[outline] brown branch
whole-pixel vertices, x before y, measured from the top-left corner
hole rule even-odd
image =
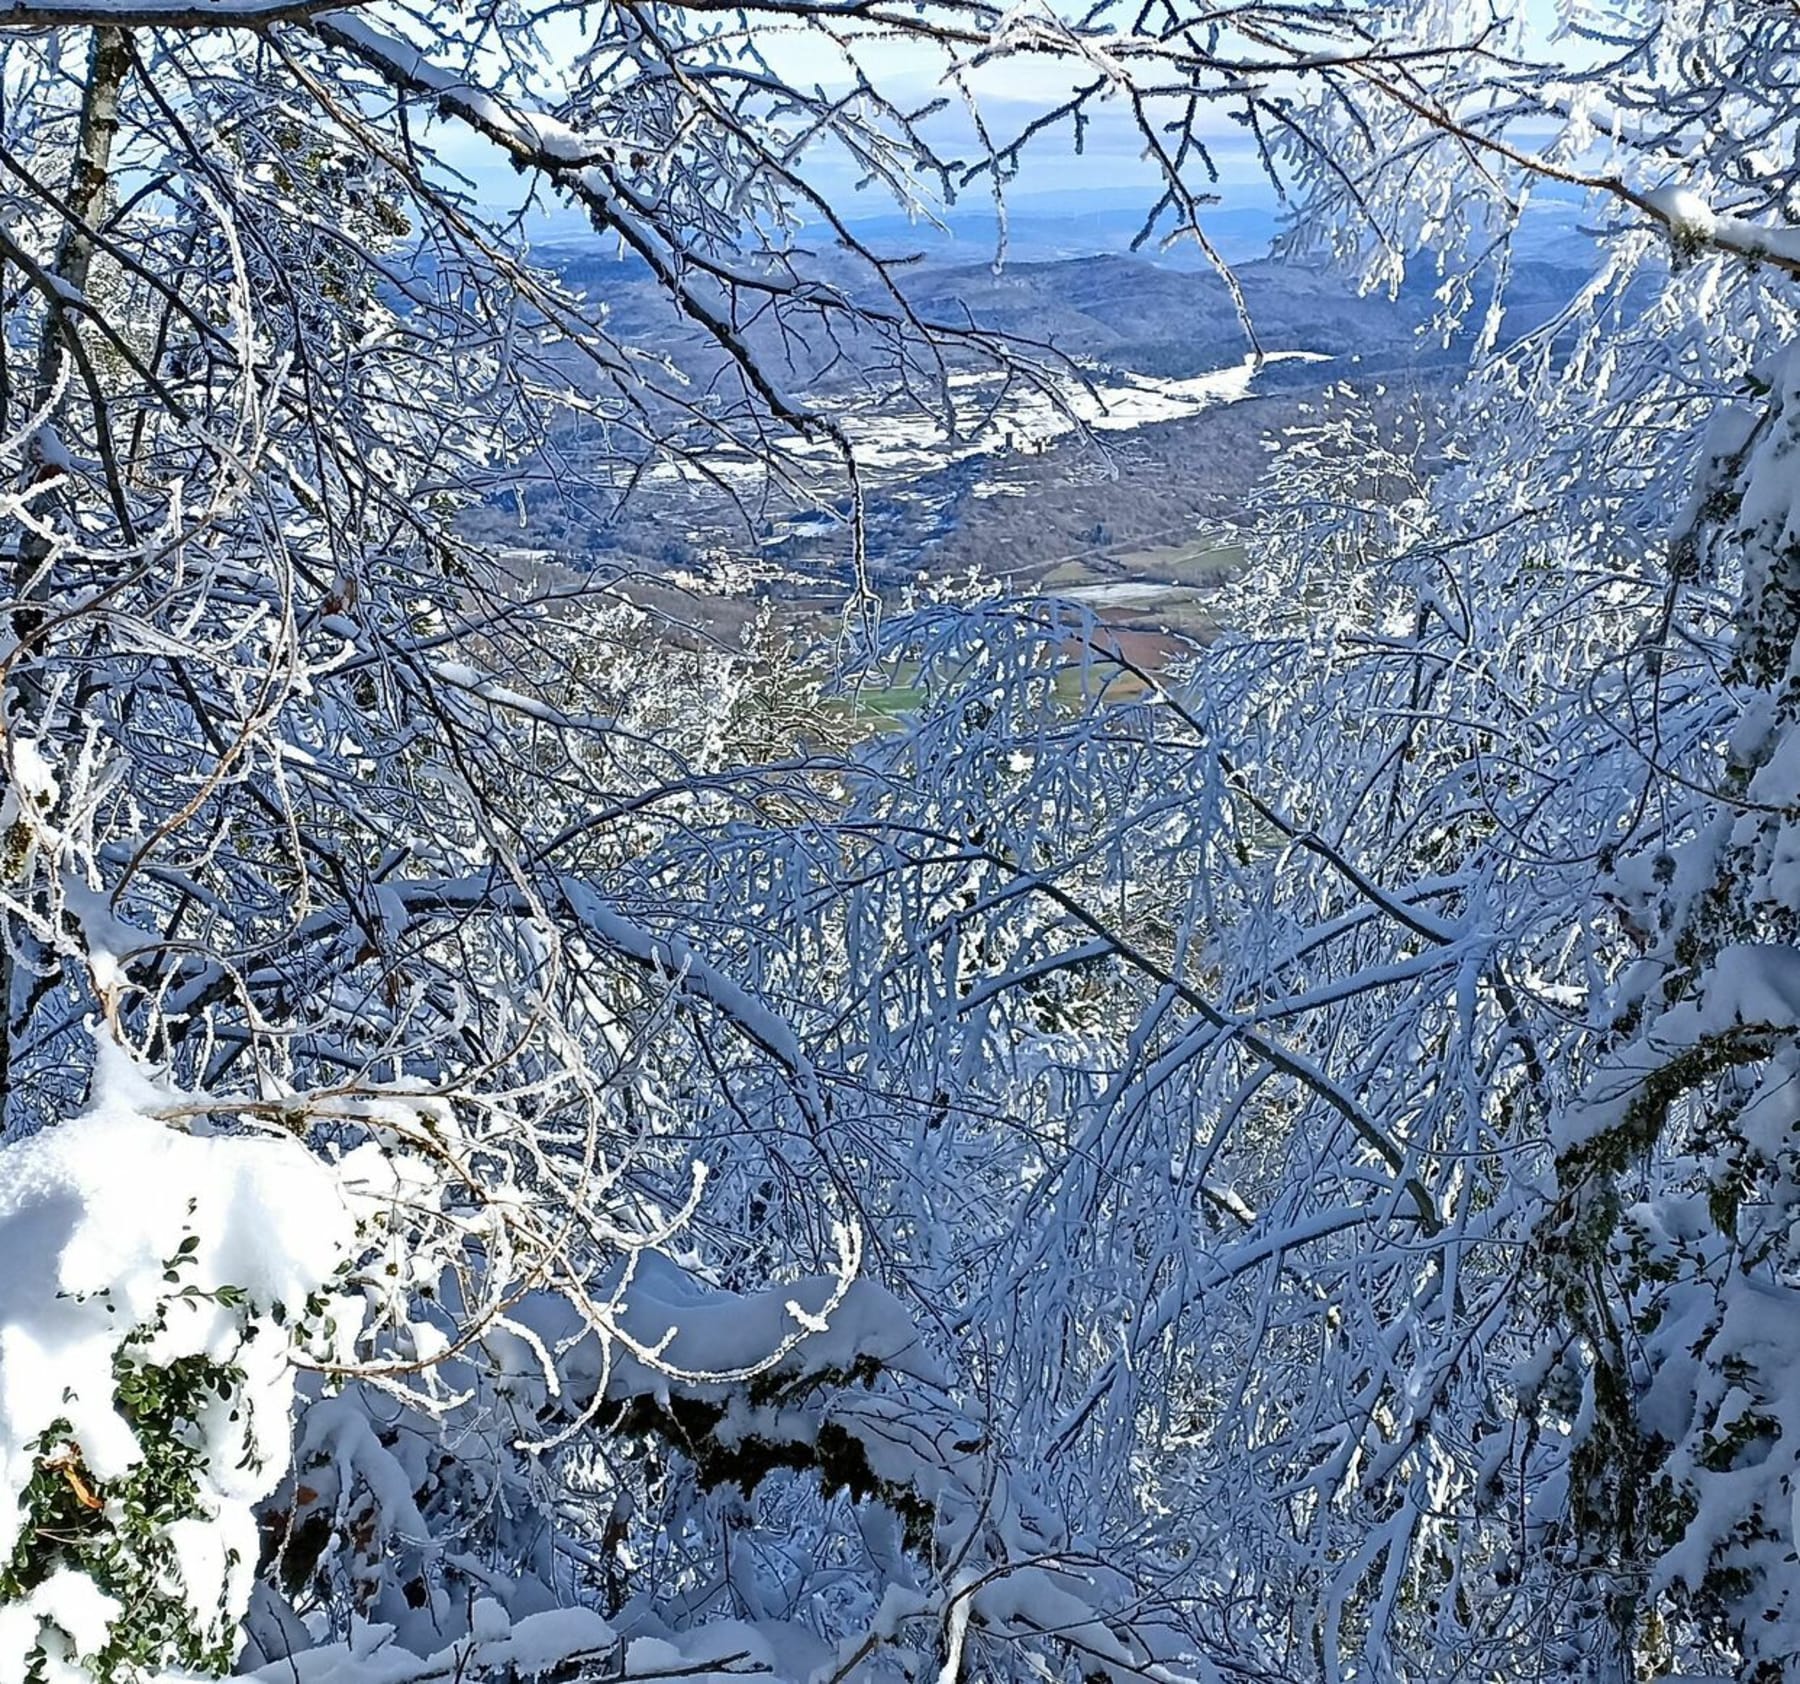
[[[363,4],[363,0],[221,0],[217,5],[201,0],[132,0],[126,5],[109,5],[103,0],[0,0],[0,31],[41,30],[89,27],[119,31],[142,28],[200,31],[227,29],[261,29],[281,22],[300,21],[326,11],[340,11]]]

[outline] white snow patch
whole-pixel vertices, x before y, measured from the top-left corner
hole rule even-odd
[[[71,1465],[101,1487],[130,1470],[142,1453],[131,1426],[115,1407],[114,1359],[133,1330],[158,1328],[132,1347],[133,1359],[154,1367],[199,1354],[239,1365],[246,1375],[241,1398],[206,1410],[195,1424],[206,1458],[202,1518],[176,1524],[168,1534],[195,1618],[207,1624],[248,1597],[247,1568],[225,1579],[224,1551],[233,1547],[253,1563],[257,1547],[247,1504],[281,1477],[287,1454],[293,1379],[279,1335],[245,1343],[245,1319],[278,1304],[296,1312],[332,1275],[354,1240],[353,1224],[331,1173],[295,1140],[190,1135],[150,1114],[174,1098],[114,1046],[101,1047],[89,1110],[0,1151],[0,1560],[10,1556],[25,1524],[22,1496],[43,1453],[36,1447],[60,1420]],[[84,1650],[106,1611],[94,1595],[53,1579],[30,1606],[57,1584],[54,1620]],[[215,1297],[223,1287],[239,1289],[249,1302],[233,1306]],[[14,1607],[7,1615],[7,1643],[21,1627]]]

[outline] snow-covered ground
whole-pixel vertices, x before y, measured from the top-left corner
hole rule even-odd
[[[1118,581],[1074,586],[1059,590],[1056,594],[1070,600],[1097,606],[1135,606],[1147,604],[1188,588],[1179,585],[1149,581]]]
[[[954,429],[931,425],[915,413],[894,413],[889,406],[851,406],[836,414],[865,474],[881,479],[908,478],[972,457],[1010,451],[1032,453],[1078,431],[1119,432],[1184,418],[1249,397],[1261,366],[1278,362],[1331,360],[1319,353],[1282,350],[1188,379],[1164,379],[1128,372],[1085,370],[1086,385],[1071,382],[1054,395],[992,371],[954,373],[948,382],[955,413]],[[765,468],[747,452],[718,451],[699,461],[660,463],[651,477],[667,481],[716,479],[743,482],[762,477]],[[836,461],[836,447],[828,440],[811,440],[790,446],[789,456],[826,466]]]

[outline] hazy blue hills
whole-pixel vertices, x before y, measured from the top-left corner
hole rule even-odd
[[[1133,250],[1144,229],[1146,207],[1141,202],[1090,192],[1034,195],[1008,207],[1004,248],[1008,261],[1055,259]],[[999,227],[991,202],[955,209],[931,223],[889,213],[852,221],[851,231],[881,255],[918,253],[937,262],[990,264],[1000,250]],[[1229,262],[1249,261],[1266,255],[1282,224],[1273,204],[1218,207],[1207,214],[1204,226],[1217,251]],[[1152,240],[1143,244],[1142,255],[1176,267],[1202,267],[1206,257],[1189,241],[1164,249]]]
[[[891,344],[851,337],[750,328],[750,341],[787,386],[836,413],[865,446],[870,556],[898,577],[920,563],[1004,565],[1147,544],[1230,520],[1266,461],[1266,445],[1323,386],[1346,379],[1408,387],[1456,382],[1469,347],[1437,329],[1443,278],[1429,262],[1416,264],[1397,295],[1358,292],[1342,274],[1319,263],[1252,255],[1231,265],[1264,350],[1312,355],[1266,363],[1238,397],[1198,406],[1172,387],[1239,367],[1250,349],[1229,285],[1212,268],[1129,252],[1134,208],[1086,193],[1015,216],[1009,262],[993,262],[991,212],[968,211],[942,230],[859,222],[857,236],[890,250],[906,249],[900,236],[929,235],[922,259],[900,271],[910,306],[922,320],[1012,337],[1080,364],[1109,406],[1098,437],[1045,436],[1044,417],[1009,417],[986,425],[987,444],[943,433],[891,390]],[[521,530],[511,500],[494,511],[493,534],[575,558],[625,552],[674,564],[714,547],[751,549],[825,579],[841,570],[841,487],[819,463],[817,503],[756,490],[751,519],[738,496],[713,495],[690,478],[620,474],[616,439],[573,422],[558,438],[556,471],[528,495],[529,519]],[[661,353],[683,369],[698,390],[731,388],[718,352],[637,263],[595,238],[539,246],[570,286],[605,304],[609,328],[622,340]],[[1558,313],[1585,283],[1595,250],[1567,205],[1552,204],[1528,221],[1508,278],[1502,338],[1530,331]],[[1263,253],[1279,225],[1271,207],[1216,213],[1248,248]],[[859,285],[854,265],[838,260],[833,272],[848,290]],[[608,486],[631,482],[629,503],[616,503]],[[723,455],[714,465],[728,480],[738,467]]]
[[[1187,377],[1235,363],[1250,349],[1228,286],[1214,270],[1167,264],[1121,251],[1052,259],[1015,259],[998,268],[990,261],[923,260],[903,275],[909,303],[922,319],[939,324],[976,327],[1053,349],[1062,355],[1157,376]],[[1439,361],[1449,354],[1435,335],[1421,334],[1434,317],[1439,277],[1425,270],[1411,275],[1397,297],[1356,291],[1339,272],[1315,264],[1255,258],[1232,266],[1264,349]],[[658,346],[699,376],[717,366],[718,355],[635,262],[621,262],[594,242],[543,251],[571,285],[607,303],[610,320],[621,337]],[[1572,263],[1533,259],[1515,263],[1507,295],[1509,333],[1534,327],[1579,289],[1587,270]],[[856,381],[874,356],[861,357],[854,339],[819,346],[813,361],[806,346],[768,333],[762,348],[779,361],[793,386],[842,385]]]

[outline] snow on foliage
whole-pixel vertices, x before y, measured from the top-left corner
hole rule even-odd
[[[730,1488],[748,1500],[767,1479],[797,1475],[892,1515],[893,1547],[964,1565],[941,1592],[868,1593],[866,1651],[895,1642],[909,1623],[945,1621],[963,1643],[972,1615],[993,1638],[1048,1642],[1084,1656],[1089,1673],[1125,1679],[1188,1654],[1180,1627],[1119,1615],[1130,1588],[1080,1549],[949,1394],[908,1310],[871,1281],[820,1276],[740,1295],[709,1285],[659,1251],[630,1252],[580,1296],[527,1290],[468,1338],[456,1277],[447,1273],[371,1346],[347,1299],[363,1287],[379,1328],[393,1207],[382,1222],[370,1153],[395,1166],[394,1144],[371,1141],[327,1163],[286,1134],[191,1133],[164,1118],[192,1115],[191,1100],[147,1079],[117,1048],[103,1049],[88,1110],[5,1148],[0,1215],[0,1440],[7,1485],[0,1623],[8,1678],[125,1679],[159,1667],[222,1668],[247,1615],[245,1662],[272,1678],[403,1681],[622,1660],[626,1676],[740,1676],[749,1669],[800,1682],[829,1656],[809,1627],[766,1616],[743,1630],[714,1621],[684,1631],[647,1603],[605,1617],[566,1600],[558,1550],[604,1550],[626,1492],[589,1540],[572,1514],[561,1537],[544,1533],[536,1503],[582,1429],[604,1433],[627,1463],[657,1442],[691,1462],[698,1493]],[[339,1641],[297,1614],[288,1597],[340,1575],[352,1614]],[[360,1377],[334,1393],[295,1387],[294,1356]],[[380,1359],[400,1346],[429,1360],[414,1391]],[[404,1111],[394,1103],[372,1113],[378,1134],[391,1135]],[[388,1184],[424,1192],[422,1178],[393,1167]]]
[[[392,1627],[363,1627],[351,1640],[288,1656],[249,1675],[278,1684],[413,1684],[417,1681],[479,1677],[497,1672],[529,1678],[584,1662],[610,1662],[617,1646],[613,1632],[598,1615],[583,1609],[547,1610],[514,1622],[495,1601],[474,1603],[468,1636],[430,1655],[415,1655],[392,1642]],[[683,1675],[707,1679],[705,1671],[683,1669]]]
[[[252,1505],[283,1477],[290,1453],[295,1376],[288,1360],[292,1331],[349,1258],[353,1227],[333,1176],[293,1139],[189,1134],[156,1115],[178,1097],[155,1087],[116,1046],[102,1044],[89,1109],[46,1131],[0,1148],[0,1562],[0,1679],[128,1677],[146,1663],[220,1664],[232,1656],[259,1552]]]

